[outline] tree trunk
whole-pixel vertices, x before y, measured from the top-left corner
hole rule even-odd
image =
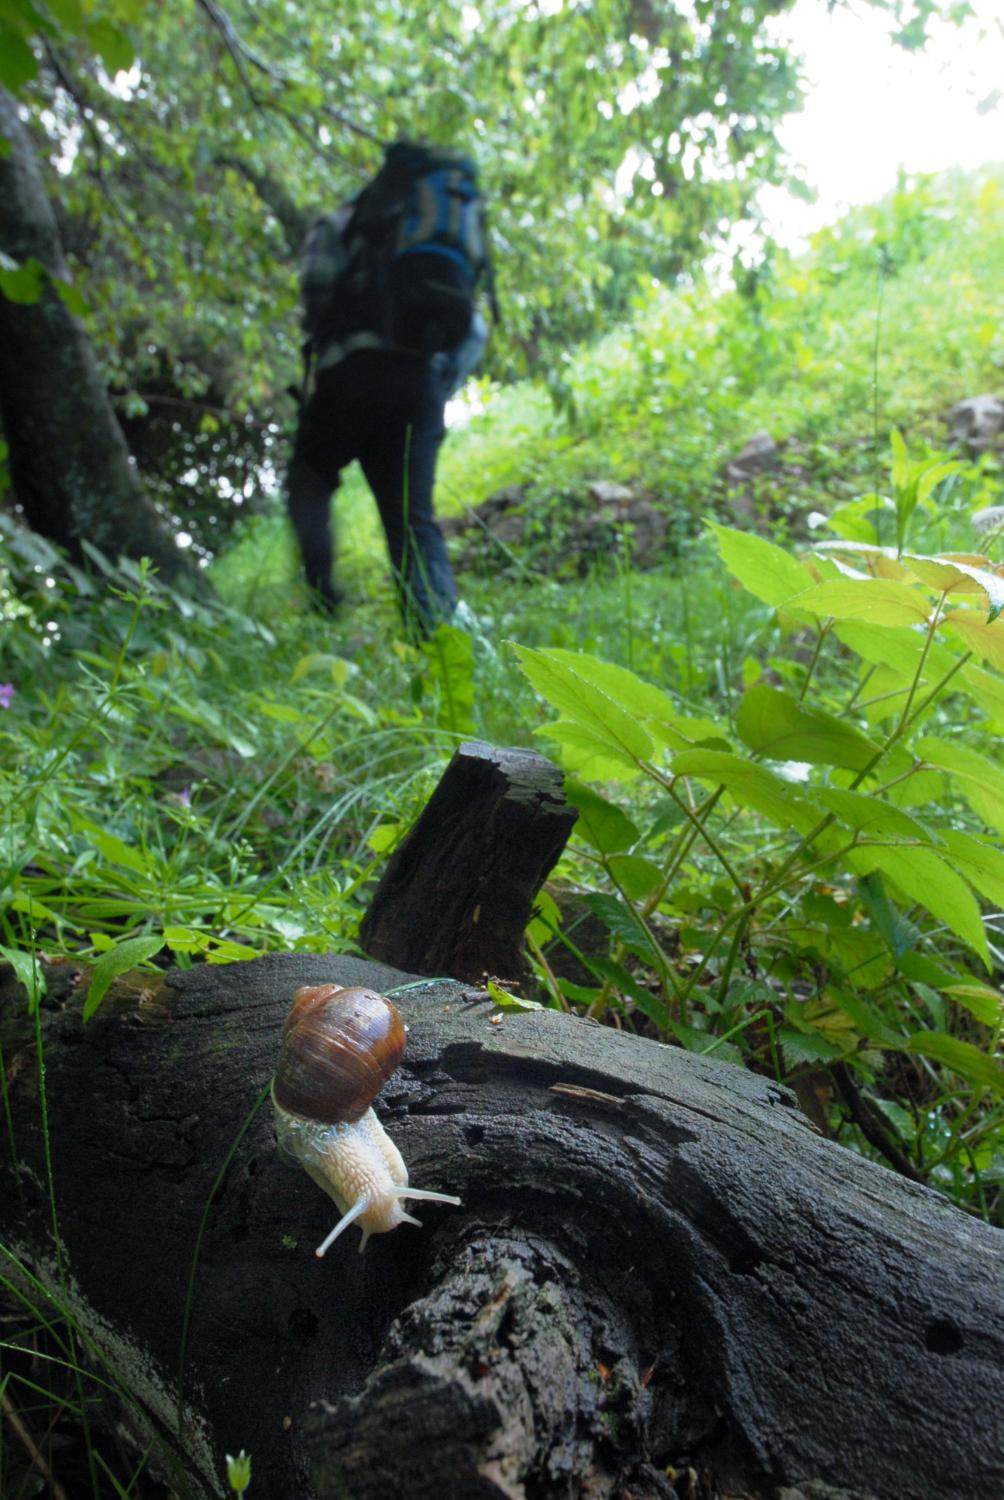
[[[360,927],[359,943],[372,958],[420,975],[446,975],[477,983],[490,976],[512,983],[528,977],[524,938],[536,895],[561,854],[578,814],[564,798],[562,773],[550,760],[528,749],[499,749],[479,740],[460,745],[420,817],[393,854]]]
[[[193,571],[141,488],[83,325],[67,308],[50,279],[69,280],[57,229],[30,139],[13,96],[0,87],[0,139],[9,149],[0,156],[0,252],[19,264],[34,259],[44,268],[45,280],[38,300],[20,303],[0,295],[0,411],[15,494],[29,525],[82,560],[81,541],[88,541],[109,556],[150,557],[165,580],[172,581]]]
[[[223,1496],[223,1453],[251,1450],[255,1493],[273,1500],[401,1495],[417,1500],[577,1497],[766,1497],[850,1496],[889,1500],[998,1500],[1004,1492],[1004,1237],[925,1189],[815,1135],[786,1090],[746,1071],[549,1011],[496,1014],[484,994],[447,980],[418,981],[359,959],[282,954],[247,963],[120,980],[86,1029],[80,1021],[80,981],[66,965],[52,970],[43,1015],[49,1138],[64,1260],[62,1277],[54,1258],[34,1046],[23,997],[8,975],[0,1000],[13,1146],[0,1169],[5,1240],[70,1306],[128,1384],[138,1417],[184,1454],[193,1495]],[[333,1221],[331,1204],[304,1172],[279,1161],[267,1104],[252,1119],[221,1180],[221,1169],[271,1074],[281,1020],[297,985],[330,980],[393,990],[411,1031],[403,1065],[384,1087],[377,1107],[419,1186],[460,1194],[463,1206],[418,1205],[424,1229],[404,1225],[357,1252],[358,1236],[346,1234],[321,1261],[312,1252]],[[185,1305],[193,1250],[205,1221],[187,1339]],[[179,1436],[176,1391],[184,1341],[184,1417]]]

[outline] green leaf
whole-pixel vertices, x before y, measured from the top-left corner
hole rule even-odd
[[[791,1026],[782,1026],[778,1032],[778,1038],[782,1046],[786,1068],[791,1069],[805,1063],[827,1062],[839,1060],[846,1055],[846,1048],[814,1032],[803,1033]]]
[[[598,748],[610,752],[632,764],[651,757],[653,748],[650,736],[639,724],[634,716],[589,680],[595,659],[590,657],[578,657],[575,653],[538,650],[516,645],[515,649],[523,671],[539,694],[592,738]]]
[[[116,978],[155,956],[165,945],[165,938],[161,936],[142,936],[124,940],[99,957],[94,967],[83,1009],[83,1021],[88,1022],[97,1011],[111,984]]]
[[[1004,1094],[1004,1066],[972,1044],[940,1032],[922,1032],[911,1035],[906,1049],[935,1061],[975,1086],[989,1089],[999,1095]]]
[[[580,781],[566,777],[565,786],[566,799],[580,812],[574,831],[601,854],[610,854],[630,848],[640,837],[639,830],[621,810]]]
[[[688,777],[692,776],[724,786],[737,803],[761,813],[781,828],[794,827],[803,834],[810,832],[819,820],[819,814],[806,794],[770,771],[734,754],[706,749],[681,752],[672,759],[673,775]]]
[[[819,801],[847,827],[874,837],[886,836],[930,843],[937,841],[923,824],[901,809],[868,794],[835,788],[819,788],[815,790]]]
[[[486,988],[489,995],[496,1007],[504,1011],[541,1011],[547,1008],[539,1003],[514,994],[506,990],[490,978],[486,983]]]
[[[6,300],[17,305],[30,305],[39,302],[45,290],[47,278],[46,270],[36,258],[30,257],[22,264],[13,266],[6,264],[0,266],[0,292]],[[4,257],[4,262],[8,261],[9,257]]]
[[[77,825],[86,836],[90,844],[102,854],[108,862],[146,876],[149,872],[148,862],[140,852],[124,842],[121,838],[84,819],[80,819]]]
[[[892,580],[867,578],[863,579],[848,579],[818,584],[787,601],[788,608],[811,613],[820,619],[859,620],[877,625],[892,626],[926,623],[930,612],[930,606],[926,596],[910,585]]]
[[[827,525],[842,539],[869,544],[878,544],[877,524],[883,511],[893,511],[892,503],[885,497],[871,493],[836,507],[827,517]]]
[[[632,907],[624,903],[621,898],[603,893],[590,893],[583,898],[585,904],[617,940],[623,943],[628,950],[647,962],[661,962],[661,958],[647,932]]]
[[[961,638],[966,648],[998,670],[1004,672],[1004,620],[989,622],[974,611],[958,609],[945,616],[944,624]]]
[[[877,758],[879,747],[850,725],[829,714],[804,708],[790,695],[765,684],[758,684],[744,693],[735,724],[742,740],[753,751],[774,760],[790,760],[862,770]]]
[[[642,901],[658,888],[664,879],[661,867],[649,860],[637,855],[629,854],[615,854],[607,859],[607,866],[613,879],[631,900]]]
[[[897,910],[889,899],[880,872],[874,871],[857,882],[858,895],[875,928],[879,932],[897,961],[915,948],[920,934],[916,926],[910,922]]]
[[[558,748],[558,757],[563,768],[570,774],[593,781],[614,781],[624,783],[636,779],[641,773],[639,765],[623,751],[598,742],[593,732],[579,724],[562,719],[533,730],[535,734],[553,742]]]
[[[97,20],[87,26],[87,37],[102,61],[106,69],[112,76],[121,71],[127,71],[133,64],[135,53],[131,40],[125,31],[106,20]]]
[[[930,764],[939,767],[951,777],[976,813],[989,827],[1004,835],[1004,771],[997,762],[958,741],[946,741],[929,736],[920,739],[915,748],[918,755]]]
[[[82,318],[86,316],[88,311],[87,304],[82,294],[73,282],[57,277],[51,277],[52,284],[61,301],[68,310],[77,317]]]
[[[920,666],[925,644],[925,635],[918,630],[860,624],[852,622],[842,622],[834,627],[833,633],[842,643],[871,665],[891,669],[901,675],[907,683],[912,682]],[[958,661],[957,653],[934,640],[924,659],[923,679],[939,678],[947,673]]]
[[[953,863],[986,900],[999,908],[1004,908],[1004,852],[998,847],[957,829],[948,829],[943,832],[942,838]]]
[[[1004,997],[998,992],[984,985],[959,983],[945,986],[944,993],[965,1009],[984,1025],[996,1029],[1000,1026],[1004,1007]]]
[[[8,26],[0,26],[0,84],[16,93],[22,86],[36,77],[38,73],[38,63],[28,43],[19,32]]]
[[[18,982],[25,988],[28,996],[28,1014],[34,1014],[41,999],[46,994],[46,983],[44,973],[37,955],[0,944],[0,954],[13,968]]]
[[[991,966],[986,937],[979,907],[967,884],[942,857],[931,849],[863,845],[846,854],[846,863],[863,875],[878,869],[882,871],[908,899],[923,906],[935,920],[944,924],[980,956],[989,971]]]
[[[956,680],[958,685],[998,727],[998,732],[1004,725],[1004,680],[995,674],[971,663],[963,667]]]
[[[634,1002],[635,1006],[663,1031],[668,1028],[669,1017],[664,1003],[635,978],[624,966],[604,956],[590,956],[589,966],[594,973],[612,982],[624,996]]]
[[[715,535],[721,557],[729,570],[749,592],[765,603],[775,607],[783,604],[805,590],[809,575],[805,566],[788,552],[751,532],[741,532],[710,521],[709,527]]]

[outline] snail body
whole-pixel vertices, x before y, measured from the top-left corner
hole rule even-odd
[[[315,1252],[321,1257],[348,1225],[357,1221],[362,1233],[360,1252],[371,1234],[391,1231],[403,1222],[419,1224],[404,1208],[405,1199],[425,1199],[459,1205],[457,1197],[410,1187],[406,1164],[371,1107],[371,1102],[400,1063],[407,1037],[402,1019],[393,1002],[369,989],[326,984],[299,988],[282,1029],[279,1060],[272,1087],[276,1134],[281,1151],[299,1164],[337,1204],[342,1217]]]

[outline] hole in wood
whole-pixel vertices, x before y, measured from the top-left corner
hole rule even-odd
[[[467,1143],[472,1146],[477,1146],[483,1142],[485,1134],[484,1128],[479,1125],[471,1125],[466,1127],[464,1132]]]
[[[290,1313],[288,1321],[288,1331],[291,1336],[301,1342],[306,1343],[314,1339],[317,1333],[319,1324],[318,1318],[313,1312],[306,1308],[296,1308]]]
[[[759,1251],[752,1247],[747,1247],[733,1254],[730,1263],[730,1269],[734,1274],[743,1275],[752,1275],[760,1266],[763,1262],[763,1257]]]
[[[961,1332],[950,1318],[936,1318],[929,1323],[925,1332],[925,1346],[929,1352],[944,1356],[958,1353],[963,1348],[964,1340]]]

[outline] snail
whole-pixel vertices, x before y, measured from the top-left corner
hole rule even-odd
[[[271,1089],[277,1139],[282,1152],[304,1168],[313,1180],[332,1197],[343,1215],[315,1252],[321,1258],[347,1226],[357,1221],[362,1232],[361,1252],[372,1234],[390,1231],[403,1222],[421,1224],[404,1209],[404,1199],[421,1199],[459,1205],[458,1197],[410,1187],[404,1161],[370,1106],[382,1086],[400,1064],[407,1034],[400,1013],[390,1000],[372,990],[329,983],[296,989],[291,1010],[282,1027],[279,1059]]]

